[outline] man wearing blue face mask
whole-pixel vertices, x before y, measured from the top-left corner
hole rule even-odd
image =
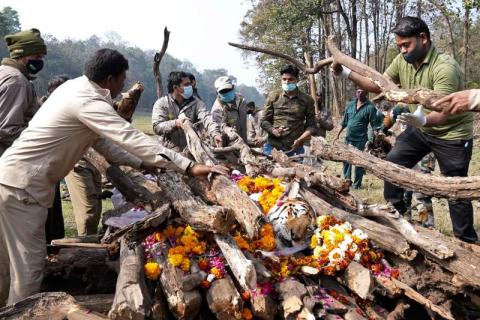
[[[261,127],[268,133],[268,140],[264,147],[264,153],[268,154],[272,153],[273,148],[287,152],[287,155],[304,154],[304,143],[316,130],[314,106],[314,102],[312,98],[297,87],[299,73],[299,69],[292,65],[288,65],[280,70],[282,87],[282,91],[270,93],[267,98],[266,105],[261,121]]]
[[[0,156],[17,139],[20,134],[26,127],[39,107],[34,88],[31,80],[36,79],[33,75],[39,72],[43,67],[43,59],[47,52],[47,49],[38,29],[32,29],[5,36],[10,54],[10,58],[4,58],[1,63],[0,70]]]
[[[154,132],[160,136],[158,140],[166,147],[181,152],[187,147],[186,137],[182,129],[182,123],[187,119],[194,123],[201,121],[204,127],[214,141],[215,145],[222,146],[222,138],[219,127],[213,120],[205,105],[201,100],[194,96],[194,91],[189,76],[184,72],[174,71],[169,74],[167,86],[169,95],[162,97],[155,102],[152,112],[152,123]]]
[[[220,127],[227,126],[233,128],[242,139],[247,143],[247,108],[245,99],[240,94],[236,93],[232,79],[226,76],[222,76],[217,78],[214,84],[217,94],[217,98],[214,103],[211,111],[213,119]]]

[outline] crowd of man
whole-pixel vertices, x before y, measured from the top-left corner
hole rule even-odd
[[[210,109],[206,106],[196,89],[196,78],[190,73],[175,70],[169,74],[167,84],[168,94],[155,101],[152,111],[152,125],[156,138],[147,136],[117,114],[112,102],[123,89],[129,64],[122,54],[113,49],[101,49],[92,54],[85,64],[83,76],[73,79],[63,75],[50,80],[47,96],[38,100],[32,83],[36,73],[42,70],[47,48],[38,29],[32,29],[5,36],[11,57],[2,60],[0,68],[0,305],[15,303],[40,289],[46,247],[45,242],[64,235],[58,187],[59,180],[65,179],[70,193],[79,235],[96,234],[101,212],[101,177],[99,171],[83,156],[90,147],[104,155],[108,162],[128,165],[135,168],[169,168],[191,176],[229,173],[224,166],[206,166],[192,161],[187,149],[187,141],[183,129],[186,122],[199,123],[213,146],[222,147],[229,143],[225,130],[230,128],[251,147],[270,155],[275,148],[291,156],[304,154],[312,135],[323,135],[334,127],[331,114],[321,103],[321,92],[313,97],[299,89],[300,73],[298,67],[289,64],[279,70],[280,88],[268,94],[264,107],[256,108],[255,103],[249,102],[237,91],[233,80],[225,76],[219,77],[213,85],[218,95]],[[433,112],[414,105],[405,106],[409,111],[392,117],[407,126],[387,156],[388,161],[411,168],[431,153],[435,157],[444,176],[467,176],[472,151],[473,115],[464,111],[480,109],[480,90],[463,91],[459,65],[450,57],[437,51],[432,43],[427,25],[419,18],[403,17],[393,31],[400,53],[386,70],[384,75],[405,89],[426,88],[449,95],[435,103],[445,111]],[[358,86],[355,99],[347,104],[337,137],[346,129],[345,143],[363,151],[369,138],[368,130],[378,131],[385,129],[385,117],[368,98],[368,92],[380,93],[380,88],[364,76],[334,62],[331,68],[336,76],[353,81]],[[473,209],[470,201],[448,201],[454,235],[465,242],[477,242],[477,235],[473,227]],[[385,199],[402,215],[409,216],[411,205],[402,188],[386,182],[384,188]],[[363,168],[355,168],[353,189],[362,188]],[[345,162],[343,174],[351,182],[352,166]],[[428,215],[432,217],[431,199],[427,199]]]

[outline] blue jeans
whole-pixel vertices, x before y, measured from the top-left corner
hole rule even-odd
[[[303,146],[299,148],[286,153],[287,156],[291,156],[295,155],[304,154],[305,152],[305,150]],[[272,155],[273,146],[271,144],[267,142],[264,146],[263,151],[264,154],[268,155]],[[280,151],[286,152],[290,149],[280,148]]]

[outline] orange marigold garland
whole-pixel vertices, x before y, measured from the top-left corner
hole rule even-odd
[[[277,202],[282,196],[285,190],[281,183],[282,183],[282,179],[274,178],[272,179],[267,177],[261,176],[254,178],[247,176],[238,179],[237,184],[239,187],[241,189],[249,195],[255,194],[259,194],[258,201],[261,206],[264,213],[267,214],[270,210]]]

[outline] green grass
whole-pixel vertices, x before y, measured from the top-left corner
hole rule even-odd
[[[141,113],[135,115],[132,123],[134,127],[148,134],[153,134],[151,118],[151,113]]]

